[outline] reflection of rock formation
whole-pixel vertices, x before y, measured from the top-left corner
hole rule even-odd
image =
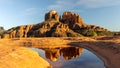
[[[70,60],[70,59],[79,57],[82,53],[83,52],[83,48],[73,47],[70,47],[68,48],[55,49],[43,49],[45,50],[45,54],[46,58],[50,59],[52,61],[57,61],[60,56],[60,55],[64,55],[63,56],[66,60]]]
[[[59,59],[60,54],[60,50],[58,49],[47,49],[49,50],[45,50],[45,54],[46,58],[50,59],[52,61],[57,61],[58,57]]]
[[[63,57],[67,60],[71,60],[70,59],[79,57],[82,53],[83,52],[83,48],[71,47],[69,48],[65,48],[61,49],[61,53],[63,53]]]

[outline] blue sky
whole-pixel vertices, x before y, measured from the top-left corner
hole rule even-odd
[[[8,29],[12,27],[21,25],[30,24],[34,24],[39,23],[43,21],[44,21],[44,14],[49,11],[51,10],[55,10],[59,12],[59,14],[61,14],[65,11],[73,11],[71,12],[77,13],[82,17],[84,22],[88,24],[98,25],[108,29],[112,31],[120,31],[120,0],[0,0],[0,26],[4,26],[5,29]]]

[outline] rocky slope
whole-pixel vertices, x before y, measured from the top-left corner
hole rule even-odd
[[[62,16],[59,17],[59,14],[55,11],[53,10],[45,14],[45,20],[44,22],[32,25],[24,25],[15,27],[8,30],[2,37],[5,38],[15,38],[30,37],[70,37],[83,36],[81,35],[86,36],[101,35],[105,35],[103,34],[110,32],[106,29],[102,28],[98,26],[92,25],[87,25],[87,24],[83,22],[82,18],[77,14],[70,12],[64,12]]]

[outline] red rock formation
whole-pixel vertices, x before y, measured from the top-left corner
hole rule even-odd
[[[61,19],[62,22],[68,24],[70,28],[72,28],[73,29],[75,25],[78,25],[80,27],[86,26],[86,24],[84,24],[81,17],[77,14],[70,12],[64,12]]]
[[[51,10],[51,11],[45,14],[45,21],[51,19],[55,19],[53,20],[59,21],[59,16],[57,12],[53,10]]]
[[[7,34],[4,34],[4,37],[8,37],[8,33],[9,34],[9,38],[16,38],[29,37],[27,35],[28,31],[32,28],[33,25],[22,25],[24,26],[19,26],[11,29],[7,31]]]
[[[102,32],[106,31],[107,33],[107,30],[98,26],[92,25],[88,25],[83,22],[81,17],[80,16],[80,15],[70,12],[64,12],[61,18],[61,15],[59,19],[59,17],[58,12],[57,12],[53,10],[45,14],[45,20],[44,22],[32,25],[28,25],[20,26],[13,28],[12,28],[6,32],[8,33],[3,35],[3,36],[7,38],[9,35],[9,38],[15,38],[30,37],[57,37],[55,36],[60,37],[72,37],[81,36],[81,34],[86,35],[90,32]],[[87,30],[87,33],[86,32]]]

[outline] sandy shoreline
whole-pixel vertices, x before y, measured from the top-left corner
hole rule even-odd
[[[74,46],[76,46],[85,48],[91,51],[103,60],[105,63],[106,68],[119,68],[120,64],[120,37],[102,37],[100,38],[95,38],[98,40],[94,41],[82,41],[74,42],[69,45]]]
[[[71,46],[76,46],[85,48],[91,51],[95,54],[105,62],[105,66],[108,68],[119,68],[120,62],[120,48],[117,48],[113,46],[108,46],[104,44],[108,44],[108,42],[103,42],[99,43],[101,42],[98,43],[94,42],[96,43],[91,42],[93,43],[89,42],[80,42],[78,43],[77,41],[76,43],[72,43]],[[112,43],[110,44],[108,45],[115,45],[119,46],[119,44]]]
[[[71,37],[67,38],[65,37],[57,38],[53,37],[37,38],[31,38],[15,39],[0,39],[0,46],[4,45],[2,44],[6,45],[17,46],[28,47],[43,48],[49,48],[64,47],[73,46],[82,47],[87,49],[93,52],[94,53],[104,61],[105,63],[106,68],[119,68],[120,64],[120,37],[118,36],[114,37],[90,37],[92,38],[84,37]]]

